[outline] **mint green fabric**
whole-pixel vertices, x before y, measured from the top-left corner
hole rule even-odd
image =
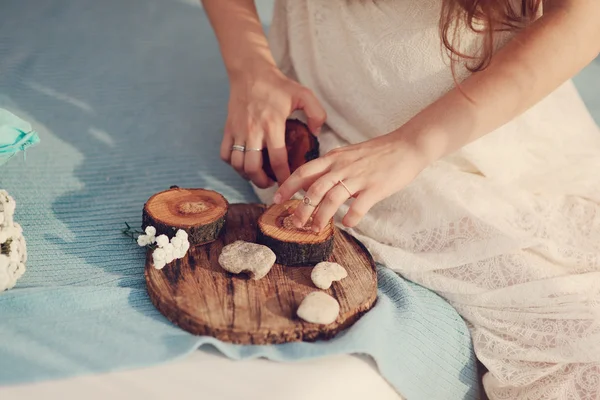
[[[31,147],[39,142],[39,136],[32,128],[31,124],[18,117],[7,110],[0,108],[0,166],[4,164],[13,156],[19,152]]]

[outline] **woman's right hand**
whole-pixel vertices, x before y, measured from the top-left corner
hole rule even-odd
[[[290,175],[285,140],[285,122],[292,112],[299,109],[303,110],[307,118],[307,124],[312,133],[317,136],[326,119],[326,112],[311,90],[288,78],[277,68],[270,66],[252,72],[248,71],[231,78],[228,114],[221,149],[221,158],[232,166],[237,172],[260,188],[266,188],[274,185],[263,170],[262,149],[267,148],[271,166],[279,184],[283,183]],[[245,146],[246,151],[232,150],[233,145]]]

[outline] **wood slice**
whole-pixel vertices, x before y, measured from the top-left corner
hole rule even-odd
[[[300,121],[295,119],[286,120],[285,140],[288,159],[288,165],[292,173],[298,168],[304,164],[319,157],[319,143],[317,139],[309,130],[307,125]],[[262,153],[263,157],[263,171],[274,181],[278,181],[270,164],[268,149],[264,149]]]
[[[330,338],[351,325],[375,304],[377,293],[377,281],[374,261],[363,245],[344,232],[336,231],[334,251],[329,260],[340,264],[347,269],[348,277],[331,285],[325,292],[336,298],[340,305],[340,314],[334,323],[327,325],[317,325],[300,320],[296,315],[296,310],[306,295],[317,290],[310,278],[312,268],[291,268],[276,264],[263,279],[256,281],[241,275],[229,274],[218,265],[218,257],[223,247],[237,240],[256,242],[257,219],[265,210],[265,206],[236,204],[230,207],[224,232],[217,240],[209,244],[192,248],[185,257],[159,270],[152,267],[152,253],[148,252],[145,271],[148,293],[154,305],[171,321],[185,330],[197,335],[209,335],[223,341],[239,344],[273,344],[297,341],[311,341]]]
[[[290,219],[296,207],[302,204],[300,200],[291,200],[282,204],[272,206],[258,219],[258,242],[271,248],[276,255],[278,263],[289,266],[306,265],[312,265],[328,259],[332,252],[334,244],[334,225],[331,219],[324,229],[317,233],[307,228],[299,229],[294,226]]]
[[[158,235],[165,234],[170,238],[174,236],[177,230],[181,229],[187,232],[190,245],[204,244],[215,240],[220,234],[224,226],[229,204],[221,194],[210,190],[202,189],[184,189],[174,186],[167,190],[156,194],[149,199],[144,206],[143,215],[142,230],[149,226],[155,226]]]

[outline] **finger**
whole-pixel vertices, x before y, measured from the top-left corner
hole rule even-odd
[[[245,173],[256,186],[262,189],[272,186],[273,182],[268,177],[262,167],[263,165],[262,149],[263,145],[263,134],[258,135],[254,135],[249,138],[246,146],[246,150],[244,160],[244,169]]]
[[[321,203],[326,194],[335,186],[337,180],[334,180],[332,174],[325,174],[309,183],[309,187],[306,193],[306,197],[308,197],[313,205],[317,205]],[[301,204],[294,212],[296,226],[301,227],[305,226],[315,211],[315,207],[310,205]]]
[[[343,225],[350,228],[355,227],[375,204],[381,200],[380,196],[376,195],[376,192],[372,189],[370,190],[366,190],[360,193],[353,202],[348,211],[342,220]]]
[[[220,158],[225,162],[229,164],[231,163],[231,157],[232,153],[231,148],[234,143],[231,131],[227,126],[224,132],[224,136],[221,144],[220,151]]]
[[[281,184],[274,197],[274,201],[277,205],[291,198],[304,187],[309,187],[320,177],[329,171],[330,164],[326,158],[318,158],[303,165],[299,168],[282,184]]]
[[[333,217],[338,210],[352,195],[342,185],[337,184],[328,191],[325,195],[313,217],[312,228],[314,232],[320,232]],[[351,179],[344,182],[347,187],[354,193],[356,191],[357,182]]]
[[[321,126],[325,123],[327,116],[325,109],[321,106],[320,102],[310,89],[305,88],[299,93],[298,104],[298,108],[303,110],[307,117],[307,124],[311,132],[316,135],[320,134]]]
[[[285,120],[280,119],[278,120],[274,120],[268,124],[266,139],[269,156],[270,166],[279,184],[281,184],[289,178],[290,174],[287,151],[285,143]]]
[[[244,171],[244,162],[245,154],[243,151],[232,149],[231,158],[231,165],[242,177],[246,178]],[[234,140],[234,145],[245,146],[245,143],[238,139]]]

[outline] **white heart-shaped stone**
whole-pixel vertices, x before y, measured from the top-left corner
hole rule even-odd
[[[347,271],[340,265],[336,263],[330,262],[321,262],[316,265],[313,269],[311,273],[311,279],[315,286],[319,288],[324,290],[329,289],[333,281],[338,281],[347,277]]]

